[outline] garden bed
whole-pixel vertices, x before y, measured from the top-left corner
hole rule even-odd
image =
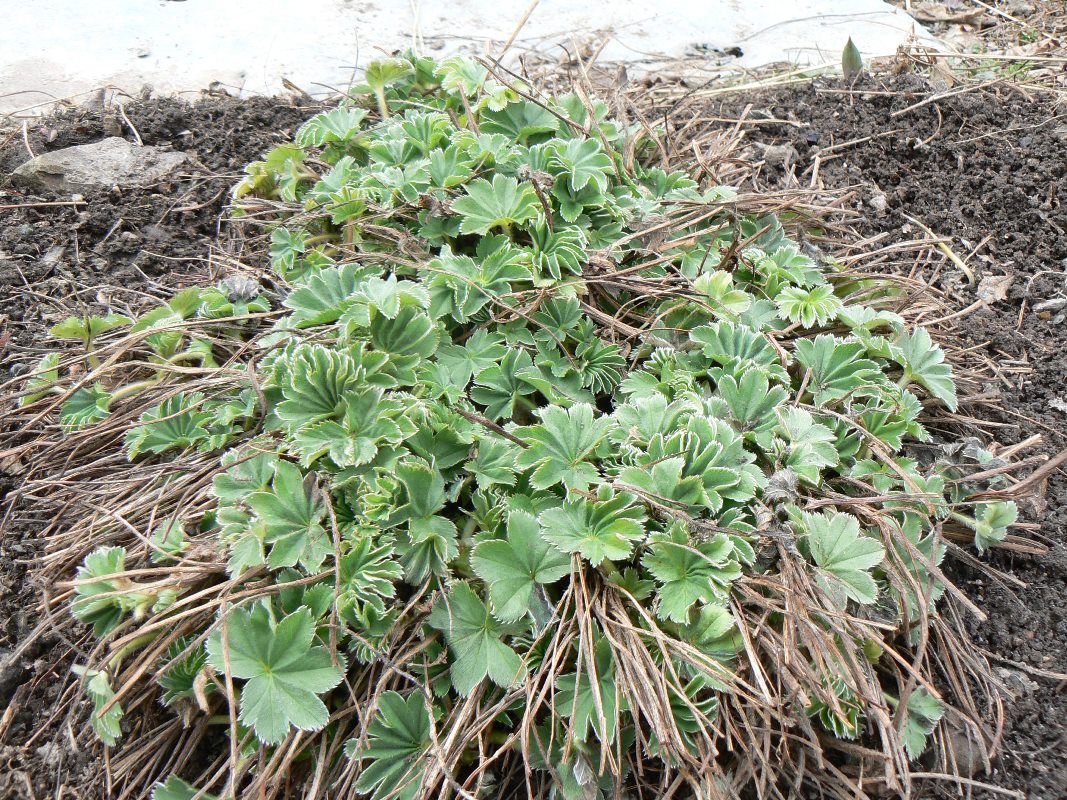
[[[672,113],[708,118],[708,125],[728,129],[738,117],[761,124],[746,124],[750,140],[778,147],[752,182],[777,189],[791,173],[805,187],[816,149],[840,145],[821,159],[816,186],[830,190],[853,188],[851,203],[864,214],[855,225],[863,236],[887,235],[878,245],[925,235],[903,216],[909,214],[950,242],[981,279],[988,274],[1013,276],[1006,300],[970,311],[956,332],[996,363],[1025,362],[1005,369],[981,410],[984,418],[1007,426],[989,430],[998,441],[1011,443],[1041,432],[1046,453],[1059,451],[1067,438],[1067,414],[1051,402],[1065,397],[1064,322],[1034,306],[1063,295],[1067,225],[1056,195],[1067,167],[1063,154],[1067,134],[1052,103],[1007,87],[965,93],[892,116],[930,94],[915,78],[901,78],[885,86],[875,81],[847,94],[835,85],[803,87],[720,101],[687,101]],[[49,306],[48,296],[75,308],[74,291],[88,308],[100,300],[138,305],[210,274],[206,257],[228,189],[244,165],[286,138],[310,112],[283,101],[234,101],[215,97],[192,108],[168,101],[148,101],[126,107],[130,123],[145,144],[167,144],[193,152],[207,171],[149,190],[126,190],[86,198],[85,205],[39,206],[70,199],[9,194],[1,202],[22,207],[6,210],[0,231],[4,345],[0,368],[31,364],[41,350],[44,331],[67,313]],[[997,555],[992,563],[1029,585],[1012,590],[982,572],[959,569],[956,580],[992,618],[971,632],[977,642],[991,651],[1013,696],[1008,703],[1010,723],[992,782],[1001,787],[1022,790],[1036,800],[1056,798],[1067,781],[1063,724],[1067,700],[1059,685],[1016,666],[1023,663],[1049,672],[1064,671],[1067,627],[1062,610],[1067,589],[1067,560],[1062,546],[1067,488],[1061,472],[1052,474],[1044,506],[1033,510],[1043,527],[1038,537],[1052,548],[1044,558]],[[30,568],[40,554],[29,509],[21,510],[26,523],[6,526],[0,549],[4,557],[0,697],[8,706],[0,721],[0,789],[6,796],[55,797],[62,787],[83,797],[107,796],[97,754],[73,748],[65,723],[68,702],[81,696],[62,693],[81,631],[67,628],[72,640],[52,632],[12,660],[11,656],[42,621]],[[98,140],[104,133],[105,113],[86,109],[31,126],[27,139],[34,152]],[[975,302],[975,290],[947,263],[937,284],[963,310]],[[7,173],[27,156],[20,131],[14,131],[0,154],[0,165]],[[98,299],[96,286],[107,286],[108,296]]]

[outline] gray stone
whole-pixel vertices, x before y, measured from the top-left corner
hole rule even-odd
[[[110,137],[96,143],[71,147],[42,154],[18,167],[13,174],[13,181],[29,187],[59,193],[72,193],[119,187],[144,186],[159,182],[190,161],[189,155],[181,152],[167,151],[152,146],[138,146],[120,137]]]

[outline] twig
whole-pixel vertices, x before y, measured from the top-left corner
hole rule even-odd
[[[971,269],[967,266],[965,262],[956,255],[943,239],[934,234],[931,229],[915,218],[905,213],[904,217],[921,228],[925,233],[933,239],[936,245],[966,276],[969,284],[974,284],[975,278]]]
[[[122,103],[116,103],[120,115],[123,120],[134,136],[138,146],[144,146],[143,141],[138,131],[125,113]]]
[[[467,411],[461,408],[455,408],[454,410],[469,421],[479,424],[497,433],[507,439],[525,448],[529,446],[526,442],[508,431],[498,424],[481,415]]]
[[[86,201],[82,200],[72,200],[68,201],[57,201],[41,202],[18,204],[4,204],[0,205],[0,210],[8,210],[28,208],[50,207],[80,205],[84,205]]]

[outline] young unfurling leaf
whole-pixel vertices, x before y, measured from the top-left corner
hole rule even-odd
[[[554,230],[550,229],[547,224],[536,224],[531,227],[532,259],[533,266],[541,273],[558,280],[566,273],[578,275],[582,274],[582,266],[587,257],[585,249],[586,239],[580,228],[570,226],[558,227]]]
[[[776,298],[776,303],[781,314],[792,323],[798,323],[807,328],[827,325],[835,319],[843,304],[833,293],[833,287],[829,285],[821,285],[808,290],[792,286],[784,288]]]
[[[810,372],[810,390],[814,396],[814,404],[821,406],[842,398],[875,381],[881,375],[876,362],[862,357],[866,347],[860,342],[841,341],[828,334],[822,334],[813,339],[801,339],[796,342],[796,357],[799,364]]]
[[[301,126],[296,135],[296,143],[303,147],[318,147],[330,144],[342,144],[347,142],[359,132],[361,124],[368,112],[364,109],[341,106],[316,115]]]
[[[974,532],[974,545],[980,553],[1005,539],[1008,527],[1015,523],[1018,515],[1017,505],[1014,501],[983,502],[977,505],[973,519],[959,513],[952,513],[953,518],[971,528]]]

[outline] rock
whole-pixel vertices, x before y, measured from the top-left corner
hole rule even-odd
[[[996,671],[1004,686],[1013,698],[1017,699],[1031,694],[1039,688],[1038,684],[1021,671],[1000,667]]]
[[[762,158],[768,164],[774,166],[783,166],[787,168],[799,159],[799,153],[791,143],[787,143],[779,145],[765,145],[756,142],[756,146],[762,150]]]
[[[951,724],[947,728],[947,738],[956,767],[962,776],[972,778],[984,771],[987,760],[987,751],[984,745],[973,736]]]
[[[876,212],[880,214],[886,211],[889,205],[887,196],[883,192],[877,191],[872,193],[872,196],[867,200],[867,204]]]
[[[18,662],[9,650],[0,651],[0,702],[6,703],[17,685],[24,679],[27,671],[24,665]]]
[[[1010,288],[1014,279],[1012,275],[987,275],[982,278],[977,287],[977,295],[980,300],[987,304],[992,304],[1006,299]]]
[[[1047,311],[1058,311],[1067,307],[1067,298],[1053,298],[1035,304],[1034,311],[1038,312]]]
[[[114,186],[144,186],[159,182],[190,161],[190,157],[183,152],[166,151],[150,146],[137,146],[120,137],[109,137],[99,142],[62,149],[40,155],[17,168],[12,177],[14,181],[30,187],[65,194],[110,188]]]

